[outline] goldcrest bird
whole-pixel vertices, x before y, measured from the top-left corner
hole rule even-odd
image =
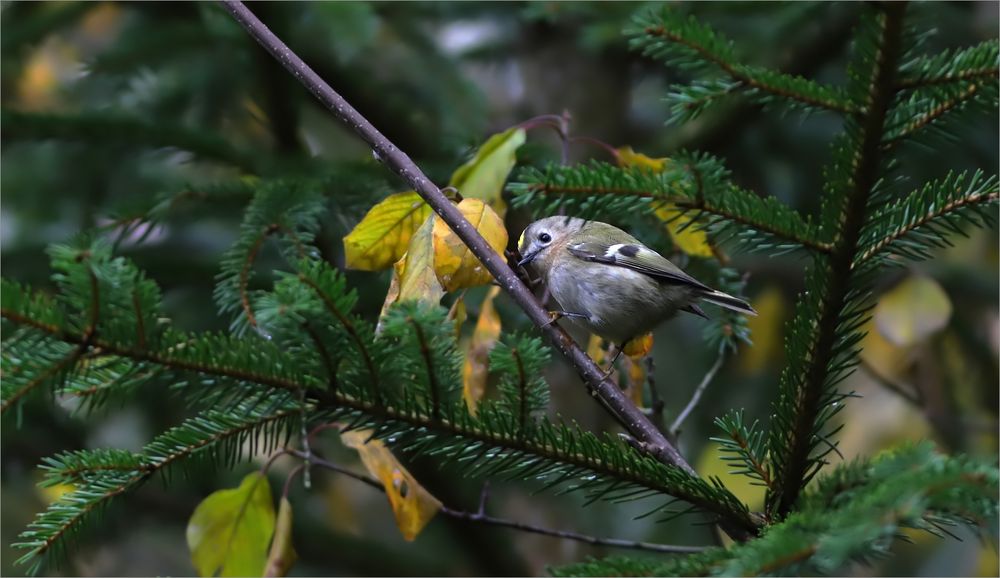
[[[623,348],[629,340],[646,333],[681,310],[708,318],[697,303],[703,300],[737,312],[756,316],[756,311],[745,301],[709,287],[683,272],[680,268],[621,229],[605,223],[555,215],[536,221],[524,230],[517,244],[522,257],[519,266],[527,265],[540,275],[561,310],[552,313],[554,320],[565,316],[595,334]]]

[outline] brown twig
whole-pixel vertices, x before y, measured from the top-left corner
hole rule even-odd
[[[257,322],[251,306],[248,288],[249,278],[253,264],[260,249],[267,237],[278,230],[278,225],[272,224],[264,229],[257,237],[251,246],[248,252],[240,272],[238,288],[243,309],[249,323],[253,327],[257,327]]]
[[[605,380],[603,372],[570,337],[567,333],[555,324],[548,324],[549,316],[501,256],[496,253],[475,229],[408,156],[391,142],[278,38],[242,3],[236,0],[223,0],[224,7],[254,38],[332,112],[371,146],[378,159],[409,183],[466,245],[503,288],[524,311],[531,321],[549,337],[559,351],[569,359],[594,395],[627,430],[646,445],[657,459],[695,475],[694,470],[653,424],[612,385]]]
[[[471,522],[509,528],[525,532],[582,542],[594,545],[668,553],[694,553],[704,551],[704,547],[670,545],[628,540],[601,538],[569,531],[552,529],[486,515],[483,511],[469,512],[450,508],[442,505],[439,512],[450,517]],[[312,465],[333,471],[350,477],[384,493],[385,487],[378,481],[332,462],[313,456],[308,458]],[[306,455],[292,450],[291,454],[306,460]]]
[[[652,354],[646,356],[645,360],[646,370],[646,379],[650,394],[650,411],[652,422],[666,434],[666,426],[664,418],[664,412],[665,404],[656,385],[655,376],[655,363]]]
[[[672,439],[676,439],[684,422],[699,402],[704,392],[720,369],[725,359],[725,351],[720,352],[716,361],[704,376],[702,380],[697,386],[688,403],[679,414],[669,428],[669,435]]]

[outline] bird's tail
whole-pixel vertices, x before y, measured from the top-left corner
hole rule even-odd
[[[700,296],[703,300],[727,309],[753,316],[757,316],[757,312],[745,301],[717,290],[712,290],[701,294]]]

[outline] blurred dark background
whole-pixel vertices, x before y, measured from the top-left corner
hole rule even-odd
[[[163,287],[168,314],[182,329],[227,329],[211,298],[221,254],[233,242],[248,196],[237,184],[271,176],[324,177],[331,204],[319,240],[325,259],[343,265],[341,239],[377,199],[406,188],[214,3],[2,2],[0,10],[2,138],[0,231],[3,275],[41,287],[51,286],[45,247],[97,226],[110,230],[164,201],[157,223],[127,236],[119,248]],[[817,214],[822,193],[822,169],[841,120],[833,114],[782,114],[733,101],[685,126],[664,126],[670,115],[662,97],[685,74],[629,51],[622,32],[641,3],[253,2],[252,10],[439,184],[490,134],[539,114],[569,112],[572,132],[660,157],[684,147],[723,157],[738,185],[778,198],[806,214]],[[848,460],[912,439],[933,438],[944,451],[997,455],[998,251],[996,229],[972,231],[934,259],[884,273],[877,290],[883,294],[909,278],[930,279],[944,290],[952,306],[942,328],[900,344],[873,323],[859,370],[842,385],[859,393],[842,414],[841,451]],[[296,575],[543,574],[544,567],[619,552],[501,529],[473,528],[439,516],[412,545],[401,540],[384,497],[355,481],[317,472],[311,492],[294,488]],[[190,415],[180,398],[161,388],[144,388],[93,412],[81,411],[79,400],[54,397],[28,404],[20,421],[4,416],[0,571],[20,575],[10,543],[55,494],[37,489],[39,459],[65,449],[104,447],[138,449],[153,436]],[[805,258],[736,255],[735,267],[750,274],[747,292],[762,315],[752,322],[755,345],[729,360],[681,435],[681,449],[702,473],[723,476],[756,508],[762,492],[727,472],[710,441],[713,418],[735,407],[765,421],[783,363],[783,327],[801,287]],[[233,471],[199,468],[165,486],[156,482],[121,501],[71,554],[63,573],[84,575],[183,575],[193,573],[184,539],[185,522],[199,500],[215,489],[235,485],[247,467]],[[832,83],[842,83],[859,3],[717,3],[679,4],[736,40],[746,60]],[[491,512],[521,521],[606,536],[694,544],[713,544],[712,530],[695,515],[662,524],[632,518],[650,504],[581,506],[581,496],[532,495],[531,484],[497,484],[491,491]],[[901,150],[903,191],[954,169],[998,170],[998,117],[978,114],[951,123],[949,135]],[[915,533],[894,558],[851,570],[858,575],[998,575],[997,554],[990,540],[947,541]],[[701,320],[693,317],[668,323],[655,336],[656,379],[670,416],[676,415],[716,356],[700,339]],[[970,45],[997,34],[998,4],[953,2],[916,4],[911,11],[927,52]],[[558,359],[550,372],[554,412],[594,429],[615,428]],[[480,483],[420,460],[410,468],[446,505],[474,510]],[[362,295],[360,314],[376,318],[389,280],[388,274],[349,272],[348,280]],[[521,164],[558,160],[559,146],[554,136],[539,128],[519,152]],[[498,298],[505,331],[530,328],[511,301]],[[576,143],[571,160],[610,159],[597,147]],[[323,447],[333,458],[359,468],[353,457],[330,438]],[[531,216],[513,211],[506,217],[513,240]],[[260,270],[281,265],[277,255],[264,254]],[[473,313],[486,289],[469,291]],[[276,486],[289,465],[279,462],[273,473]],[[896,392],[920,390],[919,401]]]

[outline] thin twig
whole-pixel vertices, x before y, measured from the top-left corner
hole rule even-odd
[[[704,392],[722,366],[725,358],[725,354],[723,350],[719,355],[716,361],[705,375],[702,380],[696,388],[690,400],[671,425],[669,429],[670,436],[676,439],[684,422],[699,402]]]
[[[470,512],[449,508],[443,504],[438,511],[443,514],[453,518],[481,524],[505,527],[521,531],[592,544],[592,545],[660,552],[665,553],[695,553],[703,551],[705,547],[672,545],[617,539],[603,538],[567,531],[546,528],[487,515],[482,512]],[[308,459],[312,464],[348,476],[384,493],[385,489],[381,483],[369,477],[352,471],[344,467],[313,455]],[[305,459],[305,454],[293,451],[293,455]]]
[[[409,183],[455,233],[523,310],[532,322],[547,335],[559,351],[569,359],[594,395],[623,426],[638,439],[644,441],[654,457],[665,463],[675,466],[695,477],[695,472],[675,448],[643,414],[608,381],[601,370],[572,339],[566,332],[555,324],[549,324],[549,316],[501,256],[494,251],[476,229],[427,177],[411,159],[384,136],[352,106],[326,83],[303,61],[263,24],[245,5],[237,0],[224,0],[223,6],[245,29],[256,40],[332,112],[371,146],[378,159]]]
[[[897,394],[906,401],[918,408],[924,409],[924,401],[918,388],[912,385],[907,387],[883,375],[862,357],[860,363],[863,370],[878,383],[882,386]]]
[[[665,433],[667,432],[664,416],[664,410],[665,404],[658,390],[655,379],[655,364],[652,354],[646,356],[645,360],[646,370],[646,379],[650,394],[650,413],[653,423]]]

